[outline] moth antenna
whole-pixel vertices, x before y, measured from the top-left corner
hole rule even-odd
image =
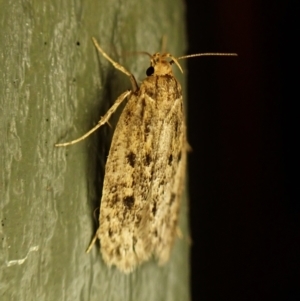
[[[194,54],[182,56],[178,57],[177,60],[179,60],[189,58],[203,56],[238,56],[238,54],[236,53],[197,53],[199,54]]]
[[[168,63],[172,64],[175,63],[181,72],[182,74],[183,72],[181,65],[178,63],[178,58],[176,58],[170,54],[168,53],[162,55],[163,57],[167,57],[171,58],[171,61]]]

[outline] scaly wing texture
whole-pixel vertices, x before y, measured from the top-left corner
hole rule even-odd
[[[148,259],[154,253],[161,264],[168,259],[175,235],[180,199],[181,176],[184,171],[185,163],[185,130],[182,103],[181,87],[173,76],[167,75],[165,76],[151,76],[144,80],[137,94],[132,94],[119,119],[113,138],[106,166],[99,220],[100,224],[97,234],[100,241],[102,254],[105,262],[109,265],[115,265],[124,272],[130,272],[140,263]]]
[[[176,233],[176,227],[178,222],[180,202],[183,185],[183,178],[185,170],[186,157],[185,142],[185,126],[183,122],[183,116],[180,115],[182,103],[182,99],[177,99],[173,107],[164,122],[158,144],[158,151],[156,163],[154,167],[154,179],[149,197],[152,202],[152,207],[151,214],[153,214],[153,223],[152,234],[155,239],[152,244],[155,244],[155,254],[161,264],[165,263],[169,258],[170,253]],[[168,148],[168,152],[164,151]]]

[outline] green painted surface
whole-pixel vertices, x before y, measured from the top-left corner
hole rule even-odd
[[[98,243],[89,255],[84,252],[94,234],[97,225],[92,213],[99,205],[105,160],[112,131],[109,126],[105,126],[86,140],[69,148],[55,149],[54,143],[68,141],[78,137],[93,126],[112,104],[119,94],[131,86],[128,78],[115,69],[97,53],[90,39],[94,35],[105,50],[128,69],[141,81],[149,64],[146,56],[124,55],[131,51],[147,51],[151,53],[160,50],[162,34],[168,37],[168,51],[176,56],[185,53],[185,26],[183,2],[179,0],[173,1],[106,1],[40,1],[0,0],[0,63],[1,67],[0,82],[0,136],[1,142],[0,159],[0,217],[1,221],[0,278],[0,300],[123,300],[164,301],[189,300],[189,251],[187,217],[187,201],[183,202],[180,227],[185,237],[177,240],[169,263],[163,267],[158,267],[155,261],[151,260],[129,275],[124,275],[114,268],[110,269],[102,262]]]

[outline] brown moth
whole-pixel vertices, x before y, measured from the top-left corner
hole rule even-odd
[[[56,144],[57,147],[71,145],[84,139],[107,122],[120,104],[127,98],[128,100],[116,126],[106,164],[99,218],[99,227],[87,251],[88,253],[98,238],[100,241],[102,257],[109,267],[114,265],[126,274],[130,272],[153,255],[161,266],[169,259],[176,233],[186,164],[186,130],[181,86],[173,74],[171,65],[175,63],[182,72],[178,60],[189,57],[208,55],[237,55],[218,53],[198,54],[176,58],[168,53],[150,55],[146,53],[150,58],[150,66],[146,72],[147,76],[139,87],[134,76],[122,66],[110,58],[93,37],[93,42],[98,50],[115,68],[129,76],[132,85],[132,89],[121,94],[107,113],[103,116],[95,127],[81,137],[68,143]]]

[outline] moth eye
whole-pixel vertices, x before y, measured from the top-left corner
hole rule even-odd
[[[154,72],[154,67],[150,66],[146,71],[146,75],[149,76],[151,76]]]

